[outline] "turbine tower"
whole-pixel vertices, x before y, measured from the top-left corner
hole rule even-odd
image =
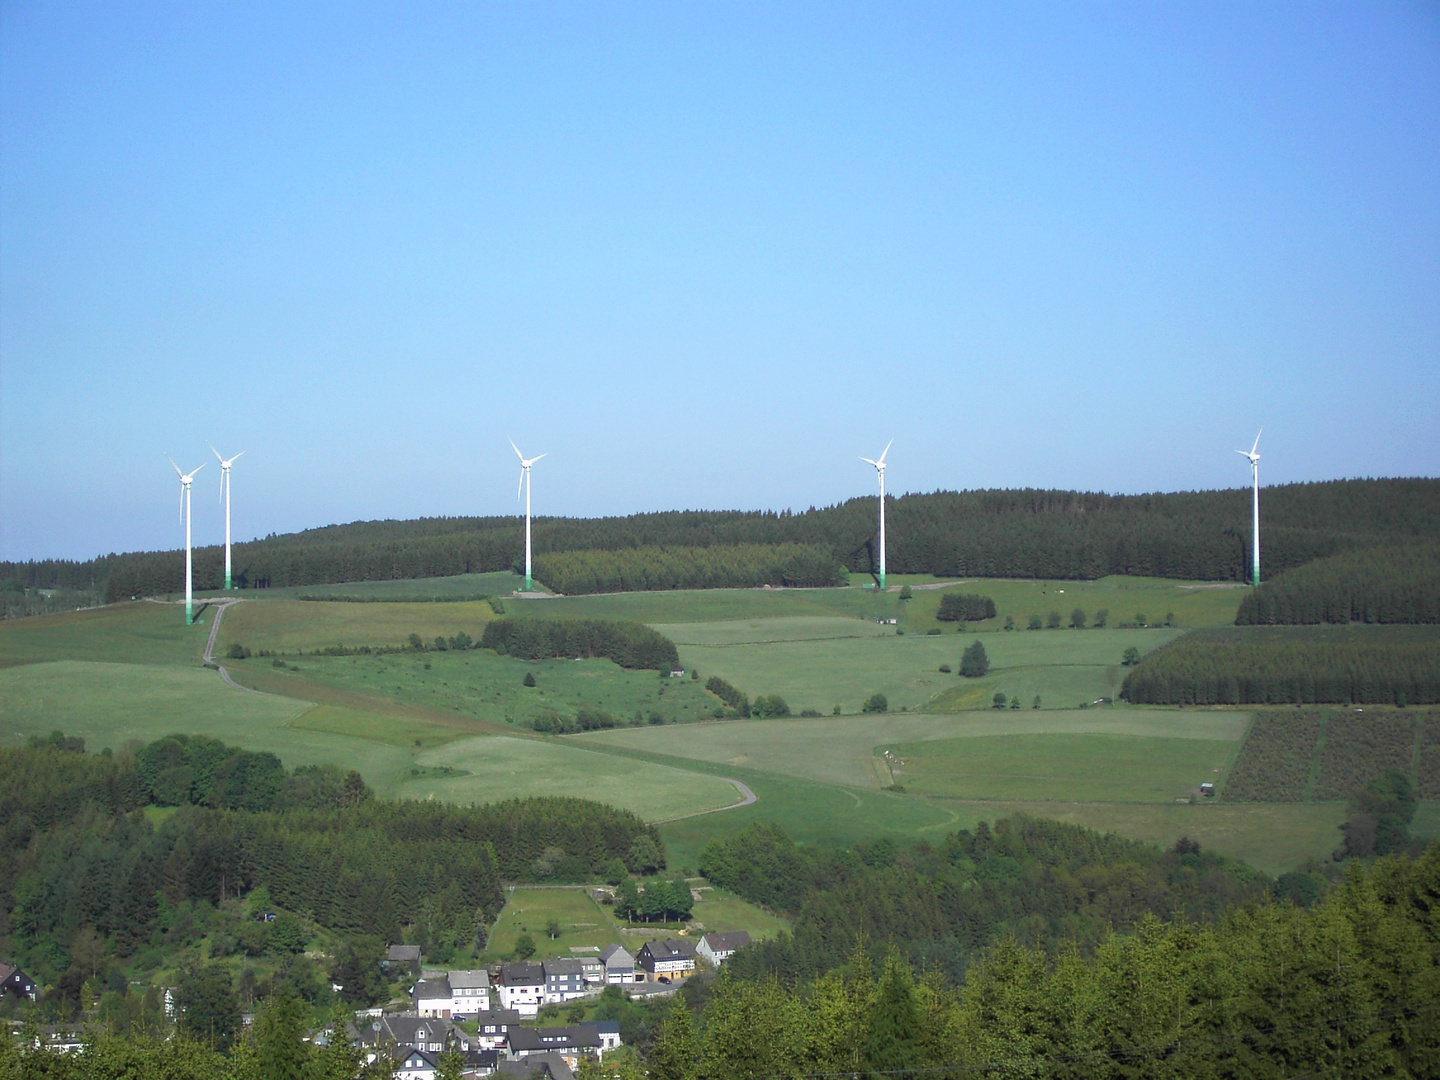
[[[1259,432],[1251,451],[1237,450],[1236,452],[1248,459],[1252,468],[1253,484],[1252,526],[1253,533],[1252,560],[1252,584],[1257,587],[1260,583],[1260,545],[1258,465],[1260,458],[1258,451]]]
[[[530,471],[533,464],[547,455],[543,454],[527,460],[511,440],[512,447],[520,460],[521,469],[520,482],[517,488],[517,501],[523,488],[525,496],[525,576],[524,591],[532,591],[531,516]]]
[[[872,465],[877,471],[879,482],[879,588],[882,593],[885,589],[886,569],[885,546],[885,458],[890,447],[893,443],[893,438],[876,461],[861,456],[860,460]]]
[[[230,492],[231,466],[245,451],[225,460],[212,445],[207,443],[219,462],[221,466],[220,493],[225,509],[225,578],[224,589],[228,591],[232,590],[231,553],[231,519]]]
[[[192,567],[190,501],[191,485],[196,474],[203,468],[204,464],[187,474],[183,472],[166,453],[166,455],[180,480],[181,487],[180,502],[180,515],[185,525],[185,621],[187,626],[193,624]]]

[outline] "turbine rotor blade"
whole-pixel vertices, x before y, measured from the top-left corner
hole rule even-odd
[[[524,460],[523,455],[518,448],[514,443],[512,438],[512,440],[508,440],[510,444],[516,453],[518,458],[520,459],[523,465]]]
[[[531,459],[526,465],[532,465],[542,459],[546,456],[548,456],[548,453],[539,455],[535,458]]]
[[[1258,433],[1257,431],[1257,436],[1251,452],[1253,455],[1258,449],[1258,443],[1260,436],[1263,432],[1263,426]]]
[[[214,447],[214,446],[207,441],[207,445],[212,451],[215,457],[224,465],[224,460],[221,454]]]
[[[164,455],[176,472],[178,477],[179,476],[183,477],[183,473],[170,456],[166,453]]]
[[[518,502],[523,491],[526,469],[522,466],[520,473],[519,481],[517,485],[517,502]]]
[[[883,464],[888,451],[893,444],[893,438],[892,438],[878,459],[879,464]]]
[[[859,459],[879,469],[879,463],[876,461],[871,459],[865,458],[863,456]]]

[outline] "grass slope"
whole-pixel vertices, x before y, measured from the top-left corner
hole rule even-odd
[[[337,645],[404,645],[411,633],[418,633],[428,646],[438,634],[450,638],[462,630],[478,641],[486,623],[496,616],[488,604],[482,601],[446,603],[357,603],[293,600],[268,598],[236,604],[225,615],[217,651],[222,654],[233,643],[241,643],[255,651],[265,649],[280,652],[315,649]]]
[[[568,794],[626,808],[651,821],[732,805],[742,798],[734,786],[717,777],[594,752],[556,739],[523,739],[498,736],[464,740],[417,754],[414,767],[427,771],[403,780],[396,793],[402,798],[432,798],[454,803],[489,802],[520,796]],[[438,769],[455,770],[462,775],[444,776]]]
[[[1165,803],[1198,793],[1201,781],[1219,782],[1237,747],[1234,741],[1142,737],[1104,733],[1070,734],[1051,733],[984,736],[890,746],[894,761],[889,766],[895,782],[911,792],[974,799]]]
[[[207,614],[204,625],[185,626],[181,607],[146,602],[133,602],[88,610],[36,616],[0,622],[0,667],[59,660],[199,666],[209,629]]]

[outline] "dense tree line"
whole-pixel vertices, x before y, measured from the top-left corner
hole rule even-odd
[[[1247,595],[1242,601],[1236,619],[1236,624],[1404,623],[1415,624],[1440,622],[1440,545],[1415,543],[1384,546],[1343,553],[1285,571]]]
[[[1203,852],[1189,841],[1166,853],[1144,844],[1046,820],[1013,817],[953,835],[938,845],[923,843],[902,851],[885,840],[838,852],[795,845],[778,826],[759,824],[701,850],[700,865],[706,877],[757,903],[796,916],[794,930],[737,955],[736,973],[752,977],[768,972],[789,981],[810,979],[838,966],[858,943],[868,941],[895,947],[915,965],[934,967],[956,982],[980,952],[1008,933],[1024,943],[1052,946],[1069,939],[1090,950],[1110,928],[1127,930],[1147,915],[1214,920],[1229,906],[1270,895],[1270,881],[1246,866]]]
[[[186,803],[156,826],[139,810],[150,803],[142,755],[90,755],[46,741],[43,745],[0,751],[0,924],[5,948],[39,979],[54,978],[67,969],[82,931],[100,935],[121,958],[162,943],[167,910],[190,902],[217,905],[263,886],[276,905],[336,934],[399,938],[405,927],[424,926],[430,939],[450,946],[472,942],[478,925],[493,920],[502,905],[501,881],[575,881],[598,874],[617,859],[636,872],[651,872],[665,863],[657,830],[627,811],[573,798],[518,799],[471,808],[427,802],[356,801],[342,781],[330,803],[259,811],[222,809]],[[174,745],[195,745],[194,740],[161,740],[163,762]]]
[[[611,550],[558,551],[536,557],[533,574],[551,589],[569,595],[616,592],[706,588],[738,588],[766,586],[810,587],[843,585],[846,580],[843,566],[828,548],[815,545],[780,543],[698,547],[642,547]]]
[[[720,699],[728,709],[733,710],[733,715],[743,718],[748,718],[750,714],[750,705],[748,697],[742,692],[727,681],[717,676],[711,676],[706,683],[706,690]]]
[[[943,492],[902,496],[887,504],[889,571],[971,576],[1091,579],[1111,574],[1247,581],[1250,526],[1249,488],[1217,491],[1126,496],[1042,490]],[[517,518],[491,517],[359,522],[237,544],[234,549],[237,579],[244,587],[289,586],[441,576],[513,569],[524,552],[522,526]],[[689,511],[594,519],[535,519],[535,553],[803,544],[824,549],[853,571],[877,571],[874,499],[865,497],[801,513]],[[1271,487],[1262,492],[1263,573],[1271,575],[1322,557],[1405,538],[1440,538],[1440,481],[1430,479],[1336,481]],[[28,587],[103,588],[111,601],[181,589],[184,557],[172,551],[110,555],[83,562],[52,560],[0,564],[0,577]],[[223,550],[216,545],[195,550],[195,580],[198,588],[218,588],[223,580]]]
[[[992,598],[976,594],[960,594],[947,591],[942,596],[936,618],[940,621],[980,621],[996,617],[996,608]]]
[[[608,658],[623,668],[665,670],[678,665],[678,652],[674,643],[648,626],[637,622],[603,620],[498,618],[486,624],[480,644],[501,654],[524,660],[590,658]]]
[[[1144,658],[1126,674],[1120,697],[1134,703],[1191,705],[1340,703],[1402,705],[1440,703],[1440,634],[1403,627],[1354,627],[1316,630],[1278,627],[1271,629],[1204,629],[1189,632]]]

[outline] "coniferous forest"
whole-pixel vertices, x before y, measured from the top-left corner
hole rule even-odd
[[[887,503],[887,557],[889,572],[981,577],[1092,579],[1112,574],[1236,581],[1248,578],[1250,507],[1248,488],[1219,491],[1127,496],[1040,490],[949,492],[902,496]],[[747,557],[734,571],[749,581],[794,571],[798,580],[824,581],[836,562],[857,573],[878,571],[875,500],[864,496],[836,506],[797,513],[690,511],[595,519],[536,518],[533,548],[541,560],[553,554],[663,548],[678,561],[656,580],[657,587],[701,587],[726,575],[727,555],[717,552],[681,564],[674,549],[794,544],[824,550],[789,563],[777,555]],[[235,574],[242,587],[273,587],[432,577],[515,569],[523,555],[522,522],[514,517],[362,522],[326,527],[234,545]],[[1262,571],[1267,577],[1326,556],[1412,538],[1440,540],[1440,481],[1429,479],[1337,481],[1269,487],[1262,492]],[[0,580],[36,587],[102,590],[110,601],[174,591],[182,586],[183,559],[177,551],[110,555],[84,562],[54,560],[0,564]],[[223,550],[213,546],[195,550],[195,582],[199,589],[219,588],[223,577]],[[630,563],[617,558],[599,577],[609,581]],[[574,560],[557,564],[560,573],[585,563]],[[626,570],[626,581],[645,577]]]
[[[1328,557],[1288,570],[1261,585],[1242,600],[1235,622],[1241,625],[1284,624],[1427,624],[1440,622],[1440,543],[1412,543],[1363,549]]]
[[[1124,700],[1140,704],[1207,705],[1349,703],[1405,706],[1440,702],[1440,631],[1426,626],[1347,626],[1343,627],[1270,627],[1216,628],[1191,631],[1141,660],[1126,676],[1120,692]]]

